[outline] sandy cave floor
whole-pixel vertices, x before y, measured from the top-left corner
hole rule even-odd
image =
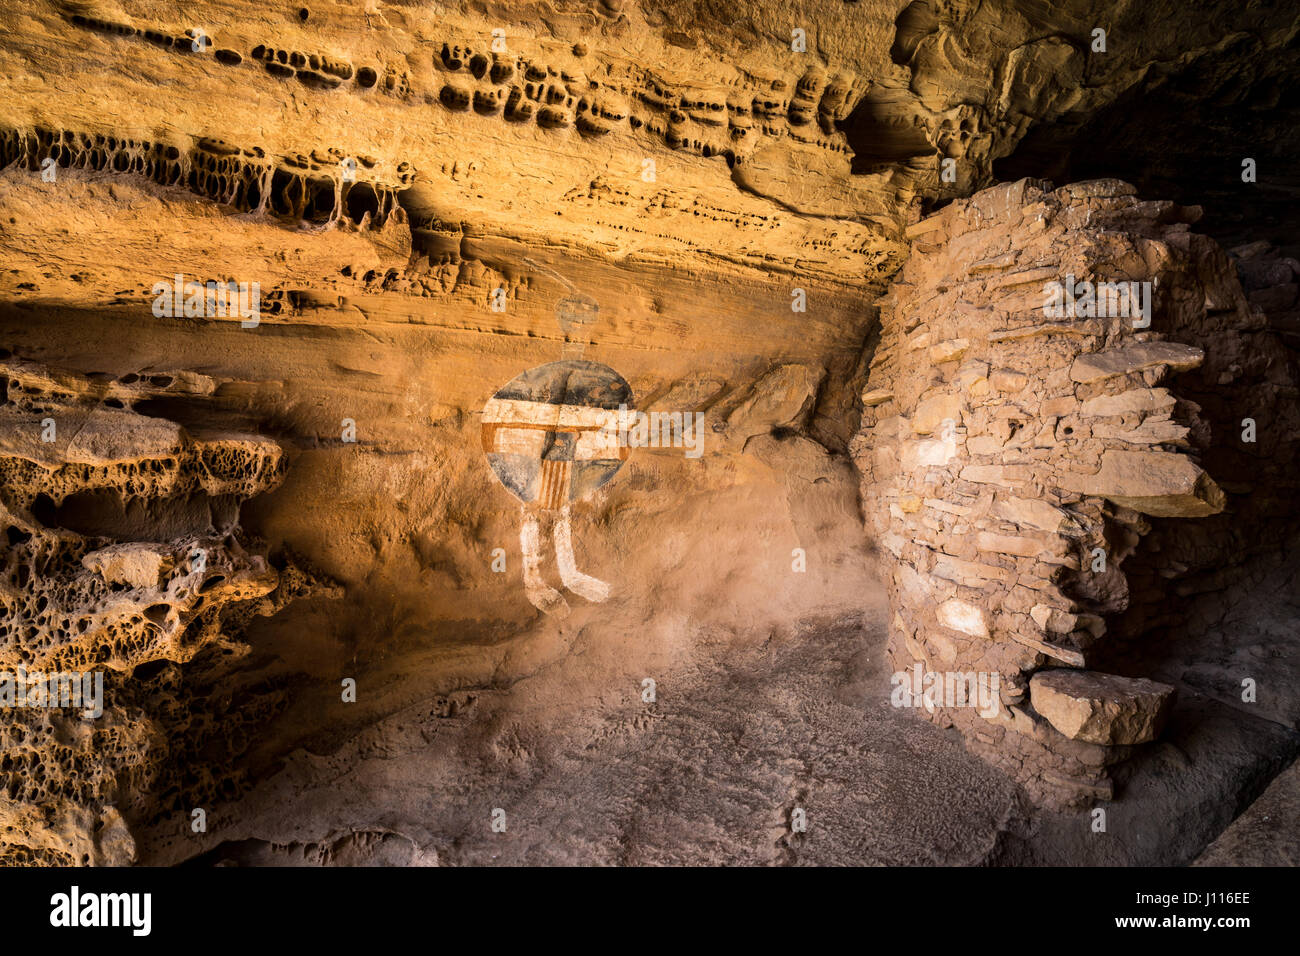
[[[1188,695],[1176,712],[1166,739],[1141,758],[1109,811],[1107,833],[1095,833],[1091,813],[1059,814],[1032,809],[1007,778],[964,750],[958,736],[888,705],[881,612],[806,625],[795,640],[754,641],[741,650],[704,647],[696,660],[657,684],[657,703],[643,704],[637,687],[604,694],[605,706],[579,710],[549,729],[527,723],[527,705],[564,697],[567,676],[584,652],[580,637],[563,660],[500,691],[469,695],[453,717],[422,704],[392,715],[329,754],[297,753],[238,804],[213,813],[225,832],[239,834],[195,859],[217,865],[376,865],[628,864],[817,865],[1181,864],[1193,860],[1296,749],[1295,735],[1266,720],[1242,717],[1206,698]],[[188,856],[187,844],[154,834],[146,838],[142,863],[177,862]],[[795,806],[807,811],[808,832],[792,835],[788,824]],[[497,806],[507,811],[506,833],[492,833],[489,815]]]

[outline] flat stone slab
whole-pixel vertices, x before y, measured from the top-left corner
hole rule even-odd
[[[1128,451],[1109,449],[1103,453],[1100,469],[1094,475],[1062,474],[1057,482],[1061,488],[1083,494],[1104,497],[1119,505],[1150,515],[1164,517],[1203,517],[1223,511],[1226,500],[1223,492],[1208,474],[1192,459],[1182,454],[1160,451]]]
[[[1060,732],[1071,739],[1104,745],[1129,745],[1145,743],[1155,739],[1162,727],[1175,694],[1175,687],[1145,679],[1137,679],[1091,671],[1070,669],[1053,669],[1037,672],[1030,682],[1031,701],[1035,710]]]
[[[1071,377],[1073,381],[1084,384],[1096,382],[1111,377],[1165,365],[1176,371],[1184,371],[1198,367],[1204,361],[1203,349],[1174,342],[1144,342],[1125,347],[1082,355],[1075,359],[1071,369]]]

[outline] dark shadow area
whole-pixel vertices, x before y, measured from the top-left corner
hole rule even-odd
[[[142,535],[153,540],[165,540],[193,534],[211,534],[227,530],[238,521],[239,499],[229,495],[211,496],[199,493],[164,499],[124,498],[118,491],[111,489],[92,489],[74,493],[57,503],[45,494],[37,495],[32,507],[33,516],[47,528],[65,530],[92,537],[128,541],[140,540]]]
[[[1201,205],[1206,215],[1194,229],[1210,235],[1227,247],[1265,239],[1285,248],[1294,247],[1300,234],[1300,169],[1293,160],[1300,145],[1300,37],[1294,38],[1279,56],[1261,57],[1259,40],[1243,35],[1212,54],[1195,59],[1173,75],[1152,78],[1135,87],[1106,109],[1089,116],[1074,114],[1031,130],[1012,154],[994,163],[995,179],[1008,182],[1027,176],[1046,178],[1058,184],[1112,176],[1134,183],[1143,199],[1170,199],[1185,205]],[[1255,160],[1256,183],[1243,182],[1243,160]]]
[[[912,119],[913,106],[906,90],[893,91],[882,87],[868,94],[845,120],[837,124],[853,150],[852,173],[856,175],[878,172],[920,157],[929,157],[937,152],[929,141],[924,127]]]

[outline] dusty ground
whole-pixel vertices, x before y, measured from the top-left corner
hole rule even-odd
[[[961,749],[960,740],[890,707],[879,689],[888,685],[879,644],[880,614],[803,627],[793,638],[756,639],[718,659],[721,647],[702,648],[695,661],[657,680],[657,703],[644,704],[636,682],[575,701],[568,680],[590,648],[578,639],[563,662],[515,683],[508,692],[480,695],[453,717],[437,717],[428,706],[406,709],[330,754],[296,753],[281,772],[250,793],[242,809],[229,808],[228,842],[208,858],[268,863],[358,859],[356,843],[383,834],[386,848],[402,844],[407,860],[460,864],[833,864],[970,864],[985,858],[1016,804],[1013,785]],[[571,716],[561,734],[546,733],[531,719],[547,705],[567,699]],[[507,810],[507,832],[493,834],[489,817],[496,806]],[[807,810],[808,833],[790,834],[793,808]],[[295,809],[302,800],[315,807],[310,821]]]
[[[1136,763],[1117,800],[1107,807],[1106,832],[1095,832],[1092,813],[1056,814],[1031,809],[1008,779],[965,751],[958,736],[889,706],[879,609],[859,617],[808,623],[794,636],[751,640],[743,649],[704,646],[690,663],[657,679],[657,703],[644,704],[637,683],[585,695],[570,680],[592,648],[579,637],[562,660],[499,691],[455,694],[454,714],[446,698],[405,709],[327,753],[302,749],[239,804],[218,809],[202,862],[249,865],[390,864],[1083,865],[1106,864],[1173,865],[1190,863],[1298,748],[1300,738],[1270,721],[1236,715],[1208,699],[1187,695],[1164,740]],[[176,862],[195,852],[193,838],[154,832],[148,862]],[[1211,860],[1279,862],[1264,844],[1238,841]],[[566,700],[568,716],[559,732],[534,721],[540,713]],[[790,833],[791,811],[806,810],[807,833]],[[493,809],[506,810],[506,832],[491,832]]]
[[[1196,859],[1195,866],[1246,866],[1251,865],[1300,866],[1300,836],[1294,824],[1300,816],[1300,766],[1293,765],[1274,780],[1262,796]]]

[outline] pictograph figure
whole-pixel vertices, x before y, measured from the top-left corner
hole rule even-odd
[[[606,582],[577,570],[571,537],[570,508],[612,479],[627,458],[629,449],[621,445],[612,422],[620,407],[634,408],[632,390],[624,378],[608,366],[581,358],[599,308],[593,298],[572,292],[557,303],[556,316],[566,338],[563,359],[527,370],[498,390],[485,406],[482,419],[482,444],[490,465],[504,486],[521,501],[521,544],[525,590],[530,602],[546,613],[567,613],[569,607],[563,595],[542,579],[542,517],[552,519],[556,559],[561,581],[568,590],[592,602],[606,601],[611,590]]]

